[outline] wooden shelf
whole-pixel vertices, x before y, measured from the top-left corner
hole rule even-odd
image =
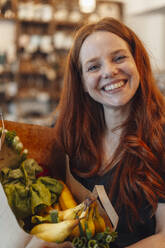
[[[81,27],[88,20],[89,14],[84,14],[80,11],[81,21],[77,22],[71,21],[73,19],[69,19],[70,13],[78,9],[78,0],[36,0],[32,1],[26,0],[11,0],[12,12],[14,13],[12,18],[6,18],[4,15],[0,14],[0,21],[8,21],[15,22],[16,30],[15,36],[18,62],[16,72],[9,69],[4,69],[4,71],[0,72],[0,80],[6,82],[14,81],[18,83],[18,87],[20,91],[25,90],[25,94],[30,89],[37,87],[38,92],[43,90],[48,92],[52,101],[58,101],[60,97],[61,87],[63,79],[64,68],[66,63],[66,59],[69,49],[67,48],[72,41],[72,37],[77,29]],[[34,5],[37,4],[50,5],[52,11],[53,10],[50,21],[45,21],[41,19],[36,19],[35,16],[30,19],[24,18],[20,18],[25,16],[26,8],[24,13],[20,13],[19,4],[28,3],[30,2]],[[60,8],[60,3],[66,3],[68,10],[68,19],[61,21],[57,20],[55,15]],[[43,52],[39,49],[45,48],[45,40],[46,36],[51,36],[51,45],[48,46],[50,52]],[[63,32],[62,46],[59,45],[59,41],[56,35],[57,32]],[[97,5],[107,3],[108,5],[108,1],[97,0]],[[116,1],[110,1],[109,4],[114,2],[121,6],[118,8],[121,9],[121,16],[122,14],[122,6]],[[23,60],[28,57],[29,58],[29,62]],[[44,16],[39,13],[38,17]],[[71,38],[69,43],[67,38]],[[40,41],[36,41],[38,37]],[[48,51],[47,49],[42,51]],[[35,51],[33,52],[33,47]]]
[[[55,27],[59,29],[70,29],[75,30],[73,29],[78,28],[82,26],[83,24],[83,22],[75,23],[77,22],[65,21],[56,21],[55,19]]]
[[[7,18],[2,15],[0,15],[0,21],[9,21],[13,22],[17,21],[17,18],[15,17],[11,18]]]
[[[50,25],[51,20],[49,21],[38,20],[30,19],[32,20],[24,19],[17,18],[17,19],[20,23],[24,23],[28,25]]]

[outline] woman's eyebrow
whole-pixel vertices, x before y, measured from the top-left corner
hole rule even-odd
[[[86,61],[84,65],[86,65],[90,63],[94,62],[98,60],[98,57],[93,57],[95,58],[92,58]]]
[[[125,49],[118,49],[116,50],[112,52],[111,51],[111,55],[113,55],[113,56],[121,52],[125,52],[126,54],[127,50]]]

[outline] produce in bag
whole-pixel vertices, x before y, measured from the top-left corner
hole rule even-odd
[[[19,223],[25,231],[30,233],[46,241],[55,242],[59,243],[67,240],[72,241],[75,247],[107,247],[107,245],[115,239],[116,233],[106,227],[103,217],[99,213],[97,204],[95,199],[91,198],[87,199],[81,203],[77,204],[72,194],[67,186],[63,181],[52,178],[48,176],[39,176],[43,169],[34,159],[28,157],[28,150],[23,148],[23,144],[14,131],[9,131],[5,130],[5,139],[0,154],[0,162],[0,168],[2,168],[0,174],[0,180],[3,186],[8,199],[9,204],[15,215]],[[2,133],[2,128],[0,131],[0,136]]]

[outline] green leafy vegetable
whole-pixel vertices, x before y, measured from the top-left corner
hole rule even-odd
[[[52,205],[56,201],[62,190],[63,186],[58,180],[48,177],[42,177],[37,179],[36,177],[38,173],[42,171],[42,169],[34,159],[27,159],[22,162],[18,169],[10,168],[3,168],[0,172],[0,180],[3,186],[8,199],[9,204],[18,219],[23,219],[27,217],[37,213],[43,207]]]
[[[45,207],[50,206],[56,202],[64,186],[57,180],[53,178],[47,177],[43,177],[37,178],[38,173],[42,172],[43,170],[33,158],[27,158],[28,153],[28,149],[23,149],[23,145],[20,140],[15,131],[11,131],[5,130],[5,137],[0,154],[0,180],[2,184],[8,200],[10,206],[16,217],[20,223],[24,223],[25,230],[30,230],[31,221],[31,217],[34,216],[33,220],[37,222],[43,222],[44,217],[37,217],[37,213],[41,211],[41,209]],[[49,216],[45,217],[46,222],[50,218],[52,222],[58,221],[57,213],[53,212]],[[0,129],[0,137],[2,134],[2,129]]]
[[[50,206],[51,204],[51,194],[48,188],[46,188],[44,184],[43,185],[40,181],[36,181],[38,182],[31,184],[30,188],[31,196],[31,204],[32,214],[35,214],[37,211],[37,207],[40,206],[38,207],[42,206],[40,207]]]
[[[44,177],[39,177],[38,180],[40,182],[46,186],[49,190],[51,193],[51,199],[52,203],[57,201],[57,199],[61,192],[63,188],[63,186],[60,182],[59,184],[59,181],[53,178],[46,176]]]

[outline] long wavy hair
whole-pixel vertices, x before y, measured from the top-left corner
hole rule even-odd
[[[130,113],[125,123],[123,123],[123,129],[120,142],[115,155],[122,154],[120,161],[118,163],[111,185],[111,189],[109,195],[111,200],[115,191],[118,191],[116,202],[117,209],[124,205],[126,209],[131,209],[134,217],[134,221],[141,220],[138,212],[138,208],[142,202],[142,194],[152,207],[151,215],[153,215],[157,207],[158,198],[165,197],[165,183],[160,174],[165,172],[165,158],[164,160],[165,149],[163,143],[165,140],[163,127],[165,118],[165,105],[163,96],[157,87],[152,72],[149,57],[142,43],[137,36],[132,30],[122,23],[113,18],[105,18],[94,24],[88,24],[79,29],[76,33],[73,45],[68,55],[64,79],[64,83],[58,110],[59,112],[55,128],[57,139],[64,152],[68,154],[73,161],[78,159],[79,163],[72,163],[72,170],[82,177],[89,177],[98,174],[101,165],[103,145],[103,138],[106,126],[105,123],[103,109],[102,105],[96,102],[83,90],[81,65],[79,61],[79,55],[81,47],[84,41],[91,33],[99,31],[107,31],[115,34],[124,40],[128,45],[136,64],[140,77],[140,85],[131,103]],[[131,227],[132,220],[128,220]]]

